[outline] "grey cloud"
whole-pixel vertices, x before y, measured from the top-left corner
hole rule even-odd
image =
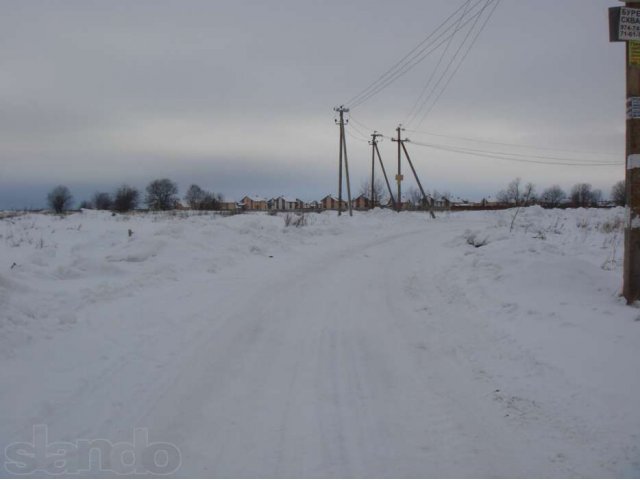
[[[314,197],[336,189],[337,132],[331,108],[356,94],[417,43],[460,3],[448,0],[254,1],[147,0],[108,2],[93,0],[38,1],[4,0],[0,30],[0,208],[10,205],[9,191],[30,191],[34,204],[41,200],[47,179],[72,183],[79,189],[128,181],[144,182],[167,173],[184,183],[210,177],[213,188],[235,196],[247,191]],[[424,124],[422,130],[571,149],[622,152],[624,139],[624,54],[622,45],[608,43],[606,11],[611,2],[576,0],[503,1],[460,70]],[[601,188],[623,176],[623,169],[563,169],[457,158],[415,148],[416,162],[428,185],[478,197],[488,195],[516,174],[540,183],[590,181]],[[354,118],[387,133],[405,119],[437,59],[436,55],[353,112]],[[367,143],[350,140],[349,147],[355,185],[367,175],[369,152]],[[392,149],[385,144],[384,156],[392,161]]]

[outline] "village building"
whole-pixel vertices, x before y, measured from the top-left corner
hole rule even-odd
[[[233,202],[220,202],[219,205],[219,209],[222,211],[236,211],[240,208],[236,202],[232,201]]]
[[[369,197],[363,194],[352,200],[352,207],[357,210],[366,210],[372,208],[372,203]]]
[[[255,196],[246,196],[241,200],[240,205],[243,210],[254,211],[264,211],[268,210],[268,204],[267,200],[261,197]]]
[[[414,205],[406,196],[402,195],[401,200],[400,209],[403,210],[412,210],[414,209]],[[397,205],[393,203],[394,202],[390,199],[389,199],[386,205],[387,208],[396,209]]]
[[[331,195],[328,195],[321,200],[322,208],[326,210],[337,210],[338,208],[339,202],[336,198]],[[343,200],[341,204],[343,210],[347,210],[347,203]]]

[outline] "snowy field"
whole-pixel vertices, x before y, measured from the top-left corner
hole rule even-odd
[[[336,213],[310,214],[304,227],[285,227],[283,216],[249,214],[226,217],[183,213],[120,215],[90,211],[60,217],[36,214],[0,219],[0,446],[3,477],[16,474],[14,442],[34,442],[34,425],[47,429],[47,443],[102,439],[112,442],[132,442],[135,427],[147,429],[150,442],[169,442],[179,450],[180,464],[170,472],[177,476],[368,476],[512,476],[609,477],[640,476],[640,309],[626,306],[620,296],[624,210],[544,210],[533,207],[522,210],[510,232],[513,211],[440,214],[436,221],[421,213],[370,212],[337,218]],[[52,464],[37,464],[41,470],[23,472],[38,476],[52,473]],[[82,474],[74,465],[70,454],[64,472]]]

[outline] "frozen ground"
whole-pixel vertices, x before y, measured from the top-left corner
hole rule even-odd
[[[597,477],[640,476],[640,309],[625,306],[620,296],[623,210],[544,210],[533,207],[521,212],[511,233],[512,211],[450,214],[431,220],[419,213],[374,212],[339,218],[332,213],[310,215],[306,227],[284,227],[283,217],[251,214],[226,218],[182,214],[118,216],[89,211],[64,217],[30,215],[0,220],[0,452],[13,442],[31,442],[33,425],[47,425],[49,442],[83,439],[131,441],[135,427],[148,428],[150,441],[172,442],[181,452],[180,476],[441,476],[526,476]]]

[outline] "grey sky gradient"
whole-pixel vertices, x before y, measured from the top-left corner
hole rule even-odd
[[[310,200],[337,191],[338,132],[331,109],[356,94],[435,28],[463,0],[325,1],[197,1],[193,0],[73,1],[1,0],[0,5],[0,208],[42,207],[47,190],[59,183],[69,185],[78,201],[89,197],[94,190],[112,190],[124,181],[142,188],[152,179],[167,176],[179,182],[182,194],[191,182],[233,198],[252,193],[268,196],[286,194]],[[421,129],[432,132],[574,150],[608,152],[622,163],[624,147],[624,47],[608,41],[607,8],[620,2],[588,0],[503,0],[459,71]],[[493,194],[515,176],[535,182],[540,190],[556,182],[567,188],[577,182],[588,181],[608,194],[611,184],[624,177],[624,167],[568,167],[533,165],[443,153],[413,146],[410,151],[425,185],[475,199]],[[438,57],[434,56],[352,113],[356,120],[389,134],[406,117]],[[368,174],[370,151],[366,143],[350,138],[348,146],[355,191]],[[380,149],[390,169],[394,161],[393,143],[384,141]],[[423,141],[444,141],[409,132],[408,137]]]

